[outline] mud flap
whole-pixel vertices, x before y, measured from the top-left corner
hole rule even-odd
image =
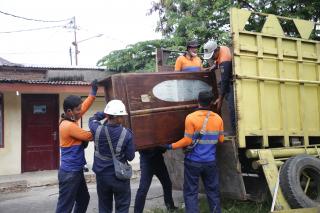
[[[218,145],[217,150],[217,159],[219,170],[220,191],[222,196],[223,197],[241,200],[247,199],[246,194],[245,188],[242,176],[240,167],[240,163],[238,159],[238,150],[233,139],[225,140],[225,142]],[[168,151],[164,154],[165,158],[165,161],[172,183],[174,189],[178,190],[182,190],[183,186],[184,164],[183,165],[184,155],[181,150],[177,150],[173,151]],[[204,192],[202,181],[200,181],[200,192]]]
[[[235,199],[243,200],[247,199],[246,196],[246,192],[244,183],[241,171],[241,167],[238,156],[238,149],[235,144],[235,140],[234,137],[227,138],[222,144],[218,144],[217,151],[217,157],[220,176],[219,175],[220,186],[220,190],[222,197],[225,197]]]
[[[173,189],[177,190],[181,190],[183,189],[184,175],[184,155],[181,149],[177,149],[179,150],[173,150],[167,151],[164,155],[165,164],[166,164],[170,178],[172,182],[172,185]]]

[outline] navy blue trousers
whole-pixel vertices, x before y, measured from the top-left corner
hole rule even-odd
[[[188,160],[185,159],[184,166],[184,183],[183,190],[185,205],[185,213],[199,213],[198,198],[199,180],[200,176],[204,185],[210,210],[210,213],[221,213],[220,201],[219,190],[219,185],[218,172],[216,162],[200,163]]]
[[[114,196],[115,204],[115,212],[118,213],[128,213],[129,211],[130,204],[131,200],[130,180],[120,180],[115,177],[115,175],[110,175],[96,174],[97,185],[97,189],[99,208],[99,213],[112,213],[113,207],[113,198]]]
[[[74,213],[82,213],[86,212],[90,198],[86,182],[84,176],[83,171],[71,172],[67,172],[60,169],[58,174],[59,186],[59,196],[57,206],[56,213],[70,213],[74,206]]]
[[[235,111],[234,96],[234,92],[232,80],[232,62],[230,61],[226,61],[224,62],[223,62],[219,65],[221,69],[221,76],[220,89],[222,94],[225,94],[225,98],[227,102],[228,106],[229,113],[231,126],[232,128],[230,133],[231,135],[235,135],[236,131],[236,116]]]
[[[145,202],[147,195],[149,189],[152,181],[153,175],[157,175],[156,176],[160,181],[162,185],[163,189],[164,197],[164,202],[167,208],[168,209],[172,209],[174,206],[174,204],[172,196],[172,183],[169,176],[164,160],[161,153],[161,156],[159,157],[154,158],[150,161],[141,159],[140,161],[141,177],[139,187],[136,195],[135,202],[134,213],[142,213],[145,205]]]
[[[234,96],[234,91],[233,86],[231,83],[229,92],[226,94],[225,98],[227,102],[229,112],[231,127],[231,135],[235,135],[236,133],[236,115],[235,111]]]

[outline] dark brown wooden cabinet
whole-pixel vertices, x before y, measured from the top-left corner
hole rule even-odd
[[[137,149],[141,149],[163,144],[174,142],[183,137],[184,133],[184,122],[186,115],[197,108],[197,97],[199,92],[203,90],[212,90],[215,96],[217,96],[217,87],[215,75],[209,72],[164,72],[160,73],[136,73],[116,74],[109,77],[100,82],[105,87],[105,97],[107,102],[113,99],[121,99],[125,104],[129,115],[126,120],[125,125],[133,130],[135,142]]]

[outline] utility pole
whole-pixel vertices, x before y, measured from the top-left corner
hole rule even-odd
[[[71,25],[74,31],[74,42],[73,40],[72,45],[74,45],[75,49],[74,55],[75,59],[75,64],[77,67],[78,63],[78,55],[80,52],[78,46],[79,43],[89,40],[94,38],[103,36],[105,34],[98,34],[82,40],[78,41],[77,38],[77,27],[75,17],[73,17],[72,20],[72,25]],[[71,50],[71,46],[70,49],[70,54],[72,54]],[[72,57],[71,59],[71,66],[72,64]]]
[[[73,21],[74,37],[74,42],[71,43],[75,46],[75,65],[78,65],[78,56],[79,52],[78,47],[77,37],[76,30],[77,32],[77,27],[75,17],[73,17]]]
[[[72,67],[72,49],[70,45],[69,49],[70,61]]]

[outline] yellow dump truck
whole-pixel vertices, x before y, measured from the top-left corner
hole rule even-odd
[[[237,199],[263,200],[271,195],[272,203],[271,210],[287,212],[291,209],[295,212],[320,212],[320,101],[320,24],[308,21],[252,12],[246,10],[233,8],[231,12],[231,26],[233,57],[233,70],[236,112],[237,118],[237,137],[229,137],[219,150],[218,155],[220,170],[221,193],[225,196]],[[176,187],[181,188],[183,183],[175,181],[182,179],[182,168],[183,153],[168,153],[167,163]],[[229,120],[226,106],[222,112],[222,116],[228,126]],[[157,62],[161,65],[168,56],[164,57],[160,53]],[[159,71],[164,71],[169,67],[159,65]]]
[[[245,10],[231,9],[231,23],[234,58],[234,69],[237,122],[238,128],[236,142],[240,159],[252,165],[243,166],[241,171],[260,175],[259,168],[261,167],[270,192],[277,210],[284,210],[292,208],[320,207],[320,160],[318,159],[320,151],[320,42],[314,39],[319,39],[319,25],[309,21],[279,17],[274,15],[253,13]]]
[[[320,25],[309,21],[279,17],[274,15],[255,13],[241,9],[231,9],[231,24],[233,59],[233,70],[237,128],[236,137],[227,137],[226,142],[218,146],[218,161],[220,169],[220,183],[222,195],[237,199],[263,200],[271,195],[272,204],[271,211],[288,212],[320,212],[320,52]],[[183,136],[185,116],[196,107],[196,98],[199,91],[205,89],[211,89],[217,97],[217,85],[215,79],[220,77],[209,72],[195,73],[187,73],[159,72],[159,73],[114,75],[100,82],[105,85],[106,93],[106,101],[116,97],[123,100],[129,112],[129,116],[126,123],[135,132],[137,148],[143,148],[160,144],[174,142]],[[183,153],[178,151],[167,151],[166,156],[166,161],[174,186],[181,189],[183,177]],[[222,116],[228,128],[228,113],[226,107],[222,111]],[[157,57],[157,62],[162,64],[165,57]],[[168,67],[162,65],[159,71],[167,71]]]

